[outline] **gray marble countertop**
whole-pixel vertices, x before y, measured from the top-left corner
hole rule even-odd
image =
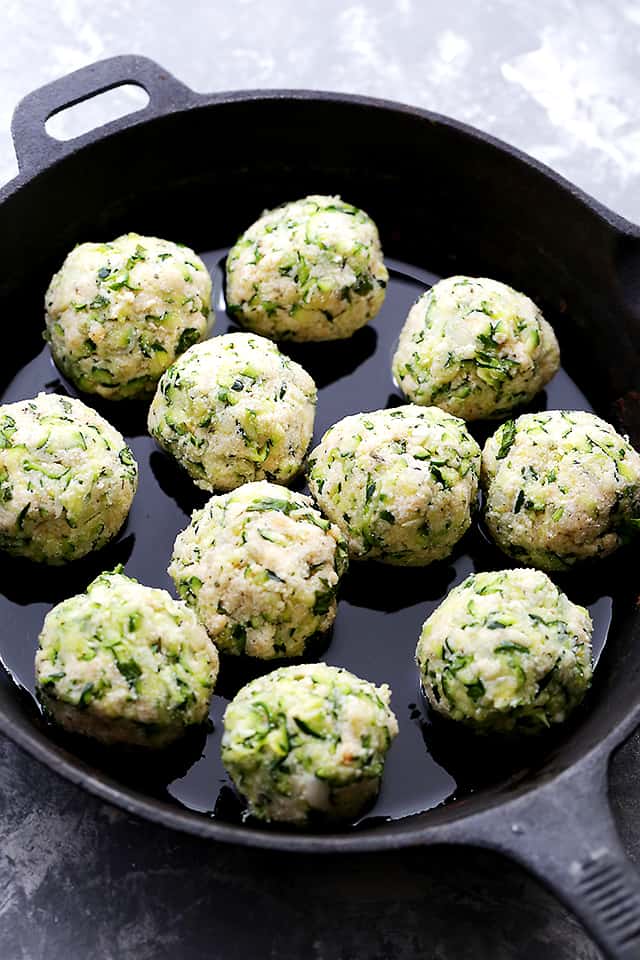
[[[59,779],[6,741],[0,741],[0,956],[5,960],[99,960],[185,958],[297,960],[513,960],[593,960],[600,955],[573,918],[546,892],[515,866],[485,852],[442,848],[336,861],[270,855],[206,844],[130,818]],[[101,5],[89,0],[3,0],[0,21],[0,182],[17,172],[8,129],[15,102],[30,90],[89,62],[120,53],[140,53],[154,58],[198,91],[264,87],[310,87],[365,93],[420,105],[471,123],[528,151],[629,219],[640,222],[640,57],[640,2],[636,0],[461,0],[447,4],[430,0],[308,0],[303,4],[289,0],[195,0],[189,5],[167,0],[115,0]],[[640,854],[640,736],[636,735],[614,758],[611,775],[612,802],[627,850],[635,860]],[[68,135],[105,120],[104,110],[137,105],[134,95],[122,92],[57,120],[57,134]]]

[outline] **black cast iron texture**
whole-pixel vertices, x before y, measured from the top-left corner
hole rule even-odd
[[[110,237],[129,228],[180,238],[199,249],[221,248],[264,207],[307,192],[338,191],[375,214],[390,257],[425,267],[434,276],[457,272],[496,275],[533,295],[558,327],[569,370],[596,409],[640,440],[639,360],[640,356],[640,232],[544,168],[506,146],[450,120],[415,109],[359,97],[298,91],[197,95],[145,58],[119,57],[82,70],[27,97],[16,110],[13,128],[20,175],[0,192],[0,303],[24,335],[2,373],[4,389],[22,364],[33,359],[33,336],[40,324],[42,283],[77,239]],[[338,854],[433,844],[472,844],[503,852],[532,869],[576,911],[609,956],[627,960],[640,952],[640,884],[619,843],[606,802],[608,757],[640,721],[640,660],[638,618],[630,603],[617,611],[587,710],[528,775],[472,793],[456,803],[362,830],[328,834],[298,834],[276,829],[267,831],[212,820],[125,786],[46,737],[30,700],[3,674],[0,678],[0,727],[20,745],[64,776],[128,811],[204,837],[271,849]],[[66,144],[52,140],[43,129],[46,118],[64,107],[128,81],[139,84],[151,95],[144,109]]]

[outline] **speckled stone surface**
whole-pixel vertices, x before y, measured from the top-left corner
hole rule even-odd
[[[4,960],[104,960],[214,957],[218,960],[424,960],[594,960],[600,955],[579,926],[550,895],[515,866],[485,852],[442,848],[336,861],[271,855],[206,844],[127,817],[57,778],[6,741],[0,741],[0,957]],[[464,0],[452,4],[421,0],[345,0],[194,2],[188,6],[168,0],[112,0],[108,5],[86,0],[1,0],[0,13],[0,182],[16,173],[8,129],[14,103],[29,90],[96,59],[128,51],[150,55],[197,90],[290,86],[362,92],[421,105],[474,124],[528,151],[625,216],[640,221],[640,100],[639,96],[640,6],[638,0]],[[640,737],[636,735],[614,758],[611,780],[612,801],[629,854],[640,859]],[[112,94],[109,108],[138,106],[139,94]],[[85,129],[106,117],[96,103],[81,111]],[[57,120],[57,134],[69,135],[80,130],[71,116]]]

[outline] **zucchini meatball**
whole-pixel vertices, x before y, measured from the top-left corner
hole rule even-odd
[[[137,487],[138,469],[132,453],[119,432],[93,410],[80,401],[53,394],[40,394],[36,398],[0,406],[0,549],[40,562],[60,564],[79,558],[103,546],[116,535],[126,519]]]
[[[402,331],[392,365],[393,375],[405,395],[415,403],[437,406],[466,420],[501,416],[515,407],[530,401],[556,373],[559,367],[559,347],[553,330],[532,300],[504,284],[491,279],[456,276],[441,281],[419,298],[410,311]]]
[[[236,333],[217,337],[191,348],[171,366],[161,379],[149,412],[148,425],[151,434],[187,471],[200,489],[228,491],[245,482],[266,479],[287,483],[300,471],[312,437],[317,393],[313,379],[301,366],[283,355],[272,341],[252,334]]]
[[[424,624],[415,655],[424,689],[431,707],[440,714],[486,733],[534,733],[564,721],[584,697],[591,680],[591,619],[586,609],[573,603],[541,571],[519,569],[473,574],[452,591]]]
[[[320,663],[281,668],[255,680],[242,688],[226,709],[222,745],[223,762],[239,792],[247,799],[250,812],[260,819],[303,824],[314,817],[336,819],[355,817],[377,796],[387,751],[398,731],[397,720],[389,707],[390,691],[387,685],[377,687],[343,669]]]
[[[548,570],[566,570],[579,561],[608,556],[640,529],[640,455],[612,426],[590,413],[582,412],[552,411],[545,413],[524,415],[501,426],[485,445],[482,463],[482,480],[485,493],[484,519],[493,539],[504,552],[523,563]]]
[[[373,559],[400,565],[425,565],[448,556],[469,526],[477,497],[480,450],[462,421],[438,409],[407,405],[395,408],[346,417],[328,430],[309,458],[309,488],[320,508],[340,528],[347,540],[350,556],[356,559]]]
[[[147,587],[122,574],[122,566],[114,571],[100,575],[88,587],[86,593],[71,597],[54,607],[45,618],[36,659],[36,682],[39,697],[47,713],[65,729],[110,744],[161,747],[179,738],[189,727],[205,721],[218,672],[218,652],[194,614],[184,603],[174,600],[166,591]]]
[[[378,313],[383,303],[388,274],[384,265],[377,227],[367,214],[337,197],[313,195],[266,212],[241,236],[227,257],[227,308],[241,325],[277,340],[316,341],[348,338]]]
[[[308,497],[265,481],[241,486],[232,493],[212,497],[202,510],[194,512],[190,525],[177,538],[169,571],[179,593],[195,610],[219,649],[225,653],[266,659],[301,656],[310,641],[330,627],[336,615],[336,593],[339,581],[348,566],[346,546],[337,528],[322,517]]]
[[[52,279],[45,298],[46,335],[56,365],[80,390],[115,401],[152,392],[161,375],[178,355],[208,334],[212,282],[204,263],[190,248],[161,239],[131,233],[107,243],[83,243],[70,252],[59,271]]]

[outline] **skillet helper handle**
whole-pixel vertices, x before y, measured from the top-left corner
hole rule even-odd
[[[481,845],[495,849],[520,863],[552,889],[581,922],[609,960],[640,960],[640,873],[628,858],[621,844],[608,801],[608,757],[596,757],[566,775],[509,804],[507,810],[502,809],[499,818],[492,817],[478,835]]]
[[[12,138],[20,172],[34,173],[56,161],[78,145],[96,139],[96,130],[91,131],[69,141],[60,141],[50,136],[45,129],[45,123],[51,116],[92,97],[125,84],[133,84],[146,90],[150,101],[142,110],[137,110],[99,128],[100,133],[117,131],[141,120],[166,113],[194,102],[197,95],[154,61],[143,56],[123,55],[103,60],[73,72],[38,89],[24,97],[16,107],[12,122]]]

